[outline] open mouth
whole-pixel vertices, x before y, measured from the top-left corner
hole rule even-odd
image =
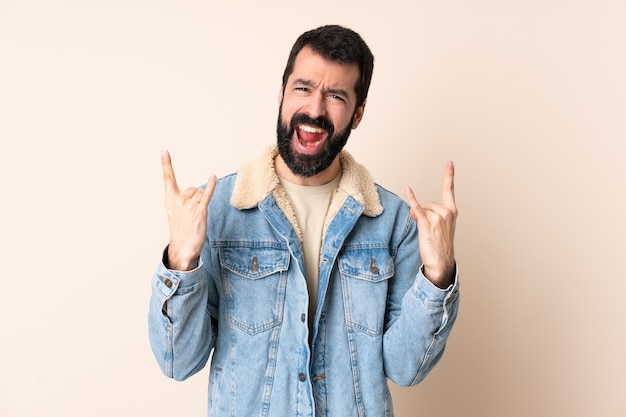
[[[294,144],[299,152],[307,154],[315,153],[320,149],[328,135],[328,133],[322,128],[315,126],[304,124],[296,126],[295,135],[297,139]]]

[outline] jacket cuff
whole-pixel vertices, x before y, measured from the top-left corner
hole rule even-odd
[[[154,283],[155,289],[159,291],[164,298],[170,298],[179,288],[183,289],[183,288],[195,286],[203,280],[202,268],[203,264],[202,259],[199,260],[198,265],[195,269],[187,271],[180,271],[168,269],[166,265],[167,253],[167,248],[165,248],[161,261],[158,266],[154,276]]]
[[[459,286],[458,268],[455,263],[454,276],[452,284],[445,289],[441,289],[431,282],[424,274],[423,269],[423,264],[420,268],[417,277],[416,284],[414,287],[417,297],[428,304],[434,304],[440,307],[443,302],[447,304],[458,296]]]

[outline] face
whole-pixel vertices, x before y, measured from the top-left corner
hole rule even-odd
[[[352,129],[357,127],[363,115],[364,105],[356,108],[356,98],[355,87],[360,75],[358,65],[344,65],[327,61],[306,46],[301,50],[296,58],[294,68],[280,96],[280,106],[277,130],[278,147],[280,155],[293,174],[302,177],[312,177],[329,169],[339,153],[346,143]]]

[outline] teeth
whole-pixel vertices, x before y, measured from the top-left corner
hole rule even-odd
[[[313,133],[323,133],[324,131],[323,129],[316,127],[305,125],[301,125],[299,128],[304,131],[306,132]]]

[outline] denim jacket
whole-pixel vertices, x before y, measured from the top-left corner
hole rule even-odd
[[[273,167],[277,149],[271,146],[259,159],[244,165],[240,172],[219,179],[209,207],[207,236],[198,268],[185,272],[168,270],[162,261],[153,276],[149,318],[149,337],[154,354],[164,374],[177,380],[184,380],[204,367],[212,353],[210,364],[208,416],[275,417],[299,416],[372,417],[394,416],[386,378],[402,386],[414,385],[421,381],[440,359],[458,311],[458,276],[446,290],[436,288],[422,273],[415,221],[409,216],[409,206],[397,196],[374,183],[368,172],[345,151],[340,154],[342,177],[329,208],[320,255],[318,302],[310,336],[308,320],[308,295],[304,272],[300,230]]]

